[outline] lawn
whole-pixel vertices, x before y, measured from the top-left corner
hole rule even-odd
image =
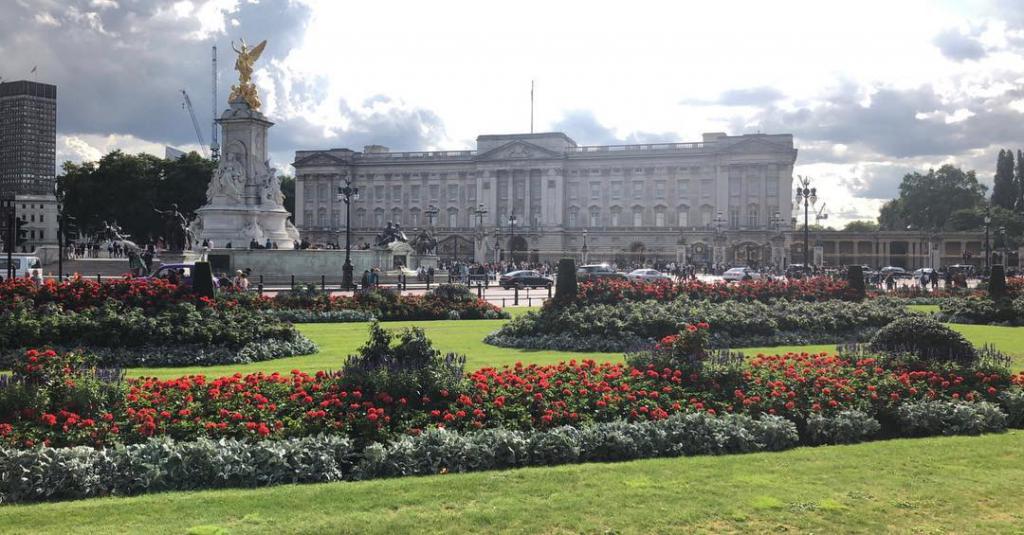
[[[0,507],[0,530],[9,533],[454,533],[465,532],[558,533],[645,533],[854,532],[975,533],[1018,532],[1024,523],[1024,495],[1018,487],[1024,476],[1020,453],[1024,448],[1024,430],[999,435],[885,441],[859,445],[795,449],[780,453],[648,460],[614,464],[590,464],[360,482],[277,487],[252,490],[227,490],[154,494],[148,496]]]
[[[388,328],[397,329],[415,325],[421,327],[439,350],[467,355],[467,369],[513,364],[517,361],[542,364],[555,363],[564,360],[589,358],[600,361],[622,359],[621,353],[578,353],[561,351],[529,350],[495,347],[483,343],[483,338],[500,327],[505,320],[458,320],[451,321],[389,322],[385,324]],[[129,370],[130,375],[137,376],[143,375],[167,378],[191,374],[218,376],[259,371],[288,373],[292,368],[305,371],[334,370],[341,368],[346,356],[353,353],[366,342],[368,323],[341,323],[336,324],[302,324],[298,326],[301,331],[315,341],[321,348],[317,354],[243,365],[176,368],[138,368]],[[965,334],[972,343],[979,346],[988,343],[1014,356],[1014,371],[1024,370],[1024,328],[965,325],[953,324],[953,328]],[[750,355],[796,351],[835,351],[835,345],[811,345],[807,346],[794,346],[743,348],[738,350]]]

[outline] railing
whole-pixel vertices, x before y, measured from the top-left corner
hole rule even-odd
[[[461,151],[427,151],[405,152],[389,152],[361,153],[356,156],[356,160],[386,160],[403,159],[426,160],[461,160],[470,159],[476,155],[476,151],[470,150],[463,150]]]
[[[589,153],[628,152],[661,151],[702,151],[710,148],[714,144],[701,142],[690,142],[686,143],[669,143],[626,145],[584,146],[568,148],[565,151],[570,154]]]

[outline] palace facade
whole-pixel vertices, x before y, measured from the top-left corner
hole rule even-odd
[[[517,258],[554,259],[567,255],[585,255],[589,261],[609,260],[626,255],[690,262],[785,262],[792,208],[792,172],[797,153],[791,135],[747,135],[705,134],[700,142],[599,146],[580,146],[564,133],[546,133],[478,136],[476,150],[415,152],[393,152],[382,146],[366,146],[362,152],[340,149],[296,152],[296,225],[310,243],[344,245],[345,205],[336,194],[347,179],[359,190],[359,199],[352,202],[351,220],[353,243],[368,243],[389,221],[400,224],[410,234],[427,227],[439,240],[438,253],[442,258],[487,261],[514,253]]]

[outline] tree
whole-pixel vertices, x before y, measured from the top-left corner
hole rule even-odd
[[[1014,181],[1014,159],[1012,150],[1000,150],[998,155],[991,200],[993,205],[1009,209],[1013,208],[1018,198],[1017,186]]]
[[[846,224],[844,228],[845,231],[862,232],[873,232],[879,230],[879,223],[871,221],[857,220],[859,221],[852,221]]]
[[[58,181],[65,195],[65,213],[76,219],[80,230],[87,233],[94,233],[103,229],[104,222],[111,223],[116,221],[133,240],[143,242],[154,240],[165,233],[165,222],[162,216],[154,212],[154,208],[167,209],[174,203],[182,213],[188,216],[205,203],[205,192],[215,167],[214,163],[193,152],[175,160],[166,160],[147,154],[130,155],[115,150],[97,161],[78,164],[66,161]]]
[[[973,171],[965,172],[953,165],[945,165],[936,170],[929,170],[927,174],[916,172],[905,175],[901,183],[899,197],[888,202],[883,206],[879,216],[879,225],[884,230],[904,230],[908,228],[920,230],[936,230],[948,228],[952,214],[959,210],[976,208],[985,206],[986,187],[979,183]]]
[[[295,203],[295,192],[296,182],[294,177],[288,176],[281,176],[281,190],[284,197],[284,207],[289,213],[289,219],[294,223]]]
[[[1015,175],[1015,184],[1016,186],[1017,198],[1015,207],[1018,212],[1024,212],[1024,152],[1017,150],[1017,159]]]

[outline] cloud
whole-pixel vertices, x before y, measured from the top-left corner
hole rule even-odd
[[[552,130],[564,133],[582,145],[605,145],[662,143],[678,141],[678,134],[671,132],[664,132],[660,133],[640,131],[635,131],[622,136],[617,135],[615,130],[600,123],[592,112],[588,110],[571,110],[563,113],[562,118],[552,124]]]
[[[933,43],[946,58],[956,61],[977,60],[984,58],[987,54],[983,45],[973,36],[965,35],[955,28],[951,28],[941,32],[934,38]]]
[[[234,78],[229,41],[244,35],[252,40],[265,38],[270,41],[261,63],[285,57],[303,33],[310,14],[308,7],[290,0],[211,0],[177,3],[178,11],[162,0],[140,0],[119,3],[108,0],[39,0],[32,2],[8,2],[0,19],[0,56],[5,58],[2,75],[6,79],[28,78],[31,67],[38,65],[37,80],[58,85],[58,131],[67,135],[128,135],[154,143],[179,146],[198,142],[188,114],[182,107],[181,88],[188,91],[201,124],[203,137],[209,142],[212,106],[211,98],[210,45],[220,44],[220,91],[218,108],[226,107],[227,87]],[[237,29],[224,22],[237,19]]]
[[[762,106],[769,105],[785,98],[784,92],[769,86],[759,86],[749,88],[729,89],[722,92],[715,98],[706,99],[698,98],[689,98],[681,100],[680,104],[688,106],[711,106],[715,105],[732,107],[737,106]]]

